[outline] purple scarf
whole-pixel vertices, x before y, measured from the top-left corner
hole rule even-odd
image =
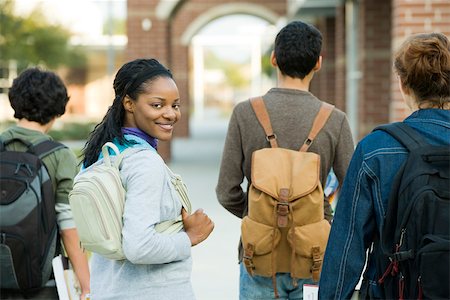
[[[131,127],[123,127],[122,129],[122,133],[125,134],[130,134],[138,137],[145,140],[146,141],[155,149],[157,149],[157,145],[158,141],[156,138],[152,137],[141,130],[137,128]]]

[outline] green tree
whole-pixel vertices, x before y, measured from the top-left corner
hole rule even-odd
[[[237,63],[233,61],[220,58],[212,51],[206,51],[205,56],[205,64],[206,68],[217,69],[222,70],[226,78],[228,83],[232,86],[238,88],[246,86],[249,82],[249,79],[244,75],[243,70],[246,64],[241,63]]]
[[[275,74],[275,68],[272,66],[270,56],[271,58],[271,54],[272,50],[271,48],[265,52],[261,58],[262,71],[266,76],[270,78],[274,76]]]
[[[77,68],[84,67],[86,63],[86,57],[81,49],[73,47],[68,43],[71,35],[70,31],[60,26],[52,25],[48,23],[40,10],[36,9],[26,18],[20,16],[14,15],[14,0],[0,0],[0,61],[6,62],[14,59],[17,63],[19,71],[31,65],[44,65],[50,68],[56,68],[62,66],[66,66],[70,68]]]
[[[125,35],[126,33],[126,20],[124,19],[114,18],[110,21],[112,25],[110,25],[108,20],[103,24],[102,33],[105,35],[109,35],[110,33],[116,35]]]

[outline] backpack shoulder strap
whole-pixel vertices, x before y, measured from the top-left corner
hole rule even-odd
[[[393,179],[392,185],[382,231],[380,239],[380,245],[384,254],[392,258],[397,249],[393,248],[400,241],[402,234],[398,225],[402,223],[402,220],[397,218],[399,218],[398,205],[399,203],[398,192],[405,172],[406,160]],[[421,146],[429,145],[420,134],[409,126],[402,122],[396,122],[389,124],[381,125],[375,128],[373,131],[380,130],[384,131],[394,138],[410,151]]]
[[[415,130],[403,122],[397,122],[395,123],[387,124],[378,126],[373,130],[381,130],[386,132],[393,137],[398,141],[410,151],[415,148],[428,145],[428,144],[420,134]]]
[[[66,146],[58,142],[51,140],[45,140],[34,145],[30,142],[23,139],[17,138],[12,138],[6,140],[0,139],[0,151],[6,151],[6,147],[10,144],[15,142],[19,142],[26,146],[27,150],[26,152],[37,155],[41,159],[53,152],[57,150],[62,148],[66,148]]]
[[[32,153],[36,155],[41,159],[59,149],[66,148],[66,146],[58,142],[51,140],[46,140],[34,145],[33,145],[29,148],[27,152]]]
[[[307,138],[304,142],[300,149],[301,152],[306,152],[309,148],[313,141],[316,137],[327,121],[331,114],[334,108],[334,105],[329,104],[325,102],[322,102],[320,109],[314,120],[313,125],[309,134]]]
[[[17,142],[21,143],[29,149],[32,145],[31,142],[29,142],[20,138],[11,138],[9,139],[4,139],[6,140],[1,139],[0,138],[1,142],[0,150],[3,151],[7,151],[6,147],[10,144]]]
[[[123,156],[118,148],[114,143],[110,142],[106,142],[102,147],[102,152],[104,161],[107,166],[110,167],[114,165],[118,170],[119,168],[123,158]],[[113,164],[111,161],[109,150],[108,148],[112,149],[116,157]]]
[[[272,148],[278,148],[277,141],[276,142],[277,137],[273,131],[268,113],[266,108],[262,97],[257,97],[249,99],[258,120],[264,130],[266,135],[266,139],[269,141]]]

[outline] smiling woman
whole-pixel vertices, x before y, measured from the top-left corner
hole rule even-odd
[[[143,93],[139,97],[138,101],[133,101],[129,96],[125,96],[123,103],[125,110],[125,114],[124,127],[135,127],[140,129],[149,135],[160,140],[165,141],[169,140],[172,136],[173,126],[181,117],[180,108],[179,110],[180,102],[179,95],[177,87],[175,83],[171,78],[164,77],[160,77],[145,85]]]
[[[178,89],[170,71],[154,59],[137,59],[122,66],[117,73],[114,82],[115,97],[113,103],[103,119],[95,128],[89,138],[84,150],[83,169],[95,163],[103,163],[101,148],[107,142],[113,142],[121,152],[130,149],[124,153],[120,171],[120,176],[126,191],[122,233],[122,246],[125,260],[112,260],[94,252],[91,261],[91,294],[93,299],[195,299],[191,284],[191,247],[205,240],[213,230],[214,224],[201,208],[191,214],[187,199],[180,177],[172,173],[156,151],[158,140],[166,141],[171,139],[174,125],[180,120],[180,99]],[[167,232],[162,225],[168,221],[183,222],[182,230],[175,232]]]

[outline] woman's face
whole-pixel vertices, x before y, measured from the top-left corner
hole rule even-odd
[[[125,110],[125,114],[124,127],[136,127],[153,137],[163,141],[171,140],[173,130],[173,126],[181,117],[179,91],[173,79],[166,77],[159,77],[146,86],[146,92],[139,95],[136,101],[131,100],[128,96],[124,98],[123,103]]]

